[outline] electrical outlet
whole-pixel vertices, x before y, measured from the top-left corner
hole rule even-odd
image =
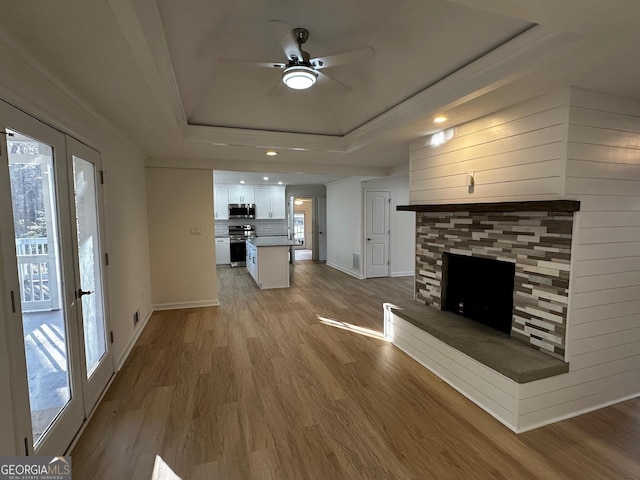
[[[133,316],[133,323],[135,327],[138,324],[139,320],[139,311],[136,311]]]
[[[202,231],[201,227],[190,227],[190,235],[193,236],[200,236],[202,235]]]

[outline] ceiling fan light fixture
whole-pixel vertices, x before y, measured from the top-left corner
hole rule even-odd
[[[316,83],[317,77],[317,73],[312,68],[302,65],[293,65],[284,69],[282,76],[282,81],[287,87],[298,90],[308,89]]]

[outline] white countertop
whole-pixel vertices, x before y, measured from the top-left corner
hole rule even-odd
[[[263,236],[259,237],[255,237],[247,240],[257,247],[282,246],[291,246],[295,245],[295,241],[291,240],[286,236]]]

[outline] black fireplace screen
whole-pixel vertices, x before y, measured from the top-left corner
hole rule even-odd
[[[486,258],[444,253],[443,258],[443,281],[442,304],[444,309],[454,312],[492,327],[502,332],[509,334],[511,330],[515,273],[515,264]]]

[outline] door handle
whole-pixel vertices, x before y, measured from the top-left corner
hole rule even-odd
[[[83,291],[80,287],[77,292],[78,298],[80,298],[85,295],[89,295],[95,292],[91,291]]]
[[[371,241],[371,238],[367,238],[367,241]]]

